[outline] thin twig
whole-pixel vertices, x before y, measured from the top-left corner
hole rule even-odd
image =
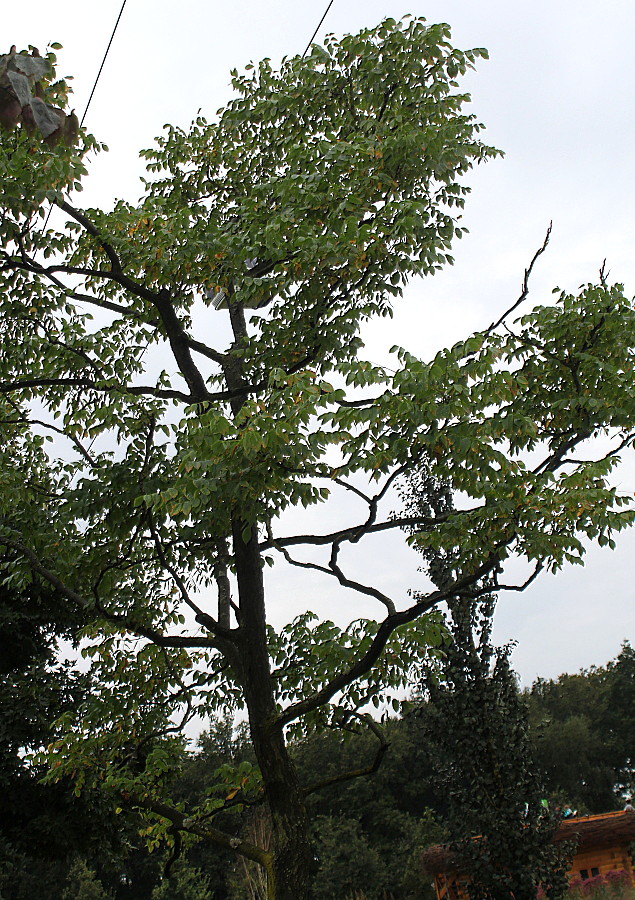
[[[547,230],[546,236],[541,247],[535,253],[529,265],[525,270],[521,293],[519,297],[511,307],[503,313],[501,317],[487,328],[484,333],[487,335],[500,326],[506,318],[510,315],[522,304],[529,294],[529,280],[535,264],[538,259],[546,249],[551,235],[553,223],[551,221]]]

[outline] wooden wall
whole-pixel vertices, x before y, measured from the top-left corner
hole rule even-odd
[[[628,845],[622,844],[615,845],[598,848],[587,848],[576,854],[573,859],[569,875],[571,880],[578,878],[586,879],[598,874],[605,875],[611,871],[625,870],[630,876],[633,883],[635,883],[635,873]]]

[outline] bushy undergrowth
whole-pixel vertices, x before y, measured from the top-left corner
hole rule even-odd
[[[585,879],[576,878],[572,881],[565,900],[635,900],[635,887],[628,872],[622,869],[609,872]]]

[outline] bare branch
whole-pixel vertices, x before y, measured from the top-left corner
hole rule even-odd
[[[195,402],[203,402],[209,400],[210,396],[204,379],[194,362],[190,350],[189,339],[176,313],[168,291],[164,290],[157,295],[153,295],[149,298],[159,313],[175,360],[182,375],[186,381]]]
[[[635,440],[635,434],[631,433],[624,437],[617,446],[603,456],[596,459],[586,459],[564,458],[561,461],[561,465],[582,465],[593,464],[610,459],[619,453]]]
[[[535,253],[529,265],[525,270],[520,296],[511,307],[502,314],[499,319],[494,322],[485,330],[484,334],[489,334],[501,325],[509,315],[511,315],[526,299],[529,293],[529,280],[536,262],[540,256],[546,249],[551,235],[553,223],[550,221],[545,238],[542,245]]]
[[[606,265],[607,261],[605,257],[599,271],[600,284],[601,283],[603,287],[608,288],[607,280],[610,275],[610,271],[606,271]]]
[[[374,397],[354,401],[344,400],[339,400],[337,405],[349,408],[361,408],[366,406],[370,406],[376,403],[382,397]]]
[[[495,583],[494,590],[499,591],[522,592],[534,582],[544,568],[544,562],[540,561],[536,565],[532,574],[526,581],[518,585],[512,585],[502,584],[497,581]]]
[[[106,254],[111,264],[111,271],[96,270],[96,277],[109,278],[117,283],[125,290],[153,305],[158,312],[162,322],[175,359],[180,371],[187,383],[195,402],[201,402],[210,398],[203,378],[191,357],[189,340],[172,305],[168,290],[153,291],[125,275],[119,256],[110,242],[104,238],[95,224],[85,215],[65,201],[57,200],[57,205],[84,228],[86,232],[96,239]],[[203,347],[207,355],[212,354],[211,358],[221,362],[222,358],[204,344],[199,344],[199,353]],[[37,265],[33,260],[31,265]]]
[[[322,477],[329,478],[334,483],[355,494],[370,505],[372,502],[372,498],[351,484],[338,477],[331,478],[326,475]]]
[[[391,598],[376,589],[347,578],[331,557],[331,564],[328,568],[319,564],[310,562],[304,562],[297,560],[283,547],[279,547],[274,544],[274,549],[278,549],[283,555],[286,561],[291,565],[301,568],[314,570],[331,577],[335,577],[342,586],[364,594],[380,601],[386,608],[389,614],[393,614],[396,610],[395,605]]]
[[[409,461],[395,468],[386,480],[383,486],[369,501],[369,514],[367,519],[363,526],[361,526],[357,536],[349,539],[353,543],[358,542],[372,527],[375,523],[379,504],[397,478],[410,468],[415,465],[421,457],[422,453],[418,453]]]
[[[473,573],[458,579],[442,590],[438,590],[423,598],[406,610],[390,615],[380,623],[378,630],[368,650],[347,670],[337,675],[319,690],[309,697],[290,705],[277,716],[276,724],[281,727],[325,704],[336,694],[370,671],[383,651],[391,635],[398,627],[410,623],[442,602],[454,596],[459,595],[472,588],[484,577],[497,569],[505,547],[515,538],[512,536],[495,548],[486,561]],[[491,592],[491,584],[482,590]]]
[[[591,430],[576,431],[572,436],[561,443],[559,447],[531,471],[535,474],[540,474],[546,472],[554,472],[563,465],[568,452],[582,442],[591,436]]]
[[[333,544],[331,556],[329,564],[329,568],[342,586],[375,598],[385,606],[389,615],[396,614],[396,608],[393,600],[385,594],[377,589],[360,583],[345,576],[337,562],[340,548],[340,544],[336,542]]]
[[[80,387],[104,393],[114,393],[129,394],[135,396],[149,395],[161,399],[177,399],[189,404],[195,402],[196,398],[173,389],[156,388],[148,386],[114,385],[103,384],[87,379],[75,377],[54,378],[17,379],[12,382],[0,382],[0,394],[8,394],[22,390],[41,387]]]

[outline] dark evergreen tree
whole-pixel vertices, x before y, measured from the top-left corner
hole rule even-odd
[[[431,675],[426,684],[429,700],[425,723],[435,751],[441,783],[447,793],[448,807],[447,823],[464,872],[468,875],[470,900],[534,900],[540,884],[548,897],[559,897],[567,887],[565,850],[555,847],[553,837],[558,824],[557,817],[543,807],[543,789],[532,760],[526,705],[520,694],[509,661],[510,647],[492,649],[489,636],[493,603],[490,597],[478,602],[465,597],[450,604],[452,641],[447,648],[440,683]]]
[[[544,791],[532,760],[526,704],[520,694],[509,661],[511,646],[495,649],[491,642],[491,628],[494,609],[497,572],[447,600],[449,637],[440,667],[429,668],[422,687],[425,704],[421,724],[436,760],[438,779],[447,803],[446,822],[463,871],[467,874],[470,900],[534,900],[540,884],[548,897],[559,897],[567,887],[565,850],[556,848],[553,841],[558,819],[542,805]],[[407,516],[439,516],[451,514],[454,500],[448,484],[435,477],[423,466],[418,474],[409,477],[401,493]],[[442,552],[426,541],[419,544],[425,563],[423,568],[441,591],[461,580],[465,567],[460,548]]]

